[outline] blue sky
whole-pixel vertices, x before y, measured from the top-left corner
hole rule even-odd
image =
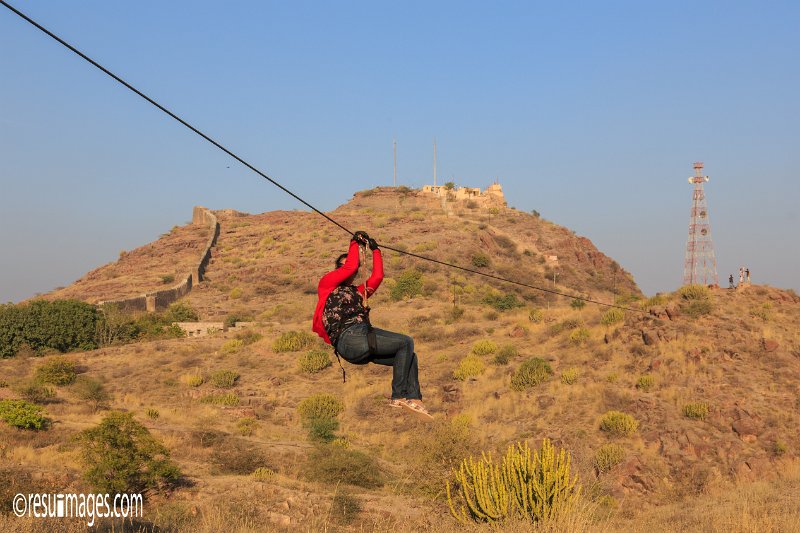
[[[50,2],[17,0],[14,5],[220,141],[321,209],[329,210],[348,200],[354,191],[392,183],[392,138],[397,138],[399,182],[416,187],[431,181],[432,139],[437,138],[440,178],[483,188],[497,176],[514,208],[532,210],[585,236],[631,271],[646,294],[675,289],[681,281],[691,197],[692,162],[702,160],[711,179],[706,188],[720,279],[748,265],[756,282],[798,289],[800,172],[800,61],[800,6],[795,2],[228,2]],[[190,219],[193,205],[261,212],[302,206],[171,120],[6,10],[0,7],[0,244],[0,301],[16,301],[73,281],[88,271]]]

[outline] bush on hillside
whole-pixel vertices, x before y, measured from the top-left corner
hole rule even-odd
[[[525,304],[517,298],[515,294],[505,294],[492,292],[484,296],[481,303],[487,304],[498,311],[506,311],[521,307],[524,307]]]
[[[97,325],[100,315],[95,306],[75,300],[57,300],[53,301],[37,300],[30,303],[14,305],[8,304],[0,306],[0,356],[7,357],[15,355],[22,344],[26,344],[38,352],[51,349],[64,353],[69,351],[93,349],[97,347],[96,337]]]
[[[17,428],[37,430],[46,429],[49,421],[44,417],[42,408],[24,400],[0,400],[0,419],[12,426]]]
[[[637,380],[636,387],[644,392],[648,392],[652,388],[655,383],[655,378],[651,375],[643,375]]]
[[[572,367],[562,372],[561,377],[561,382],[567,385],[571,385],[577,382],[580,375],[580,371],[577,367]]]
[[[332,365],[328,351],[320,349],[315,349],[307,352],[298,359],[298,366],[301,372],[312,374],[317,373]]]
[[[704,300],[709,298],[710,294],[708,287],[701,285],[687,285],[682,287],[677,291],[680,297],[685,300]]]
[[[460,381],[464,381],[470,378],[478,377],[485,372],[485,364],[482,359],[474,355],[470,355],[460,361],[458,366],[453,373],[454,378]]]
[[[390,291],[390,296],[392,300],[397,301],[407,298],[414,298],[422,293],[423,285],[423,277],[421,272],[415,269],[409,269],[401,274]]]
[[[348,449],[341,446],[331,445],[323,445],[314,449],[308,458],[305,470],[306,477],[310,480],[335,485],[340,483],[357,486],[367,489],[375,489],[384,485],[384,476],[377,462],[370,456],[362,452]]]
[[[315,337],[308,333],[303,331],[289,331],[281,334],[273,343],[273,351],[277,353],[299,351],[310,348],[315,344]]]
[[[704,402],[691,402],[684,405],[682,411],[687,418],[703,420],[708,416],[709,411],[709,407],[708,403]]]
[[[219,370],[212,373],[209,377],[209,381],[214,387],[223,388],[230,388],[235,385],[240,376],[237,372],[229,370]]]
[[[495,353],[497,349],[497,345],[494,341],[490,340],[479,340],[472,345],[471,353],[478,355],[489,355]]]
[[[494,463],[491,454],[482,453],[480,459],[467,458],[462,461],[459,468],[454,470],[455,490],[451,491],[450,482],[446,484],[447,499],[452,515],[461,522],[499,522],[513,515],[531,522],[545,523],[568,514],[573,508],[582,491],[577,475],[571,476],[571,455],[564,449],[557,450],[548,439],[544,439],[539,450],[530,450],[526,442],[511,444],[500,464]]]
[[[488,255],[478,252],[480,253],[473,254],[471,260],[472,266],[478,268],[484,268],[490,266],[490,259]]]
[[[88,402],[92,407],[94,411],[104,408],[110,399],[110,395],[105,388],[101,381],[85,376],[80,376],[76,381],[72,388],[78,398],[83,401]]]
[[[553,371],[549,364],[543,359],[536,357],[527,360],[519,367],[512,377],[511,382],[511,388],[516,391],[521,391],[527,388],[535,386],[547,380],[553,375]]]
[[[507,365],[511,359],[518,356],[518,349],[513,345],[509,344],[502,347],[494,358],[492,363],[499,365]]]
[[[344,404],[337,398],[329,394],[321,393],[306,398],[298,404],[297,409],[300,418],[304,421],[321,418],[335,418],[344,410]]]
[[[81,458],[85,466],[84,477],[91,486],[100,492],[107,493],[142,492],[146,490],[155,490],[175,485],[181,476],[180,470],[170,459],[170,454],[166,447],[153,437],[145,427],[134,419],[132,413],[113,412],[104,417],[98,426],[84,431],[79,435]]]
[[[21,383],[16,387],[16,391],[21,398],[29,402],[40,404],[46,403],[55,397],[55,393],[53,389],[34,379]]]
[[[600,429],[607,432],[612,435],[617,436],[629,436],[637,431],[639,423],[635,418],[630,415],[617,411],[612,410],[605,413],[601,418],[600,425]]]
[[[612,308],[602,315],[601,324],[609,326],[615,323],[623,321],[625,317],[624,311],[620,309],[616,308]]]
[[[35,380],[41,383],[56,385],[68,385],[74,382],[77,376],[75,362],[68,359],[62,356],[58,356],[48,360],[37,368],[35,374]]]
[[[584,327],[581,327],[572,331],[569,336],[569,341],[573,344],[578,345],[582,345],[588,341],[590,337],[590,333],[588,329]]]
[[[197,321],[199,317],[198,313],[186,302],[175,302],[170,304],[163,316],[164,320],[169,323],[178,322],[188,322]]]
[[[594,465],[598,473],[605,473],[618,464],[622,462],[625,456],[625,450],[618,444],[611,443],[609,444],[604,444],[596,451],[594,459]]]

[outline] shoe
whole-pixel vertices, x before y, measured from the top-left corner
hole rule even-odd
[[[415,399],[405,399],[402,405],[407,408],[414,412],[425,416],[429,418],[433,418],[432,416],[424,405],[421,400]]]
[[[406,400],[404,399],[396,399],[388,398],[389,400],[389,406],[392,407],[404,407],[405,405]]]

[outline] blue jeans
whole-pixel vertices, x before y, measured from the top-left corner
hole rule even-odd
[[[365,324],[357,324],[348,328],[341,334],[336,346],[337,350],[345,360],[353,364],[361,364],[374,363],[393,367],[392,392],[392,399],[422,399],[418,377],[418,368],[417,357],[414,351],[414,343],[411,337],[373,327],[377,343],[377,352],[370,356],[367,335],[369,327]]]

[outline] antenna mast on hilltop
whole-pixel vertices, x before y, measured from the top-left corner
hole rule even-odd
[[[433,182],[434,188],[437,184],[437,155],[436,140],[434,137],[433,144]]]
[[[394,163],[393,186],[397,188],[397,159],[396,140],[393,139],[393,143]]]
[[[693,203],[690,218],[689,229],[684,268],[683,285],[699,284],[708,285],[718,285],[718,279],[715,255],[711,238],[708,209],[705,197],[703,183],[709,181],[709,177],[701,175],[704,166],[702,162],[694,162],[695,175],[688,178],[688,182],[694,184],[693,197]]]

